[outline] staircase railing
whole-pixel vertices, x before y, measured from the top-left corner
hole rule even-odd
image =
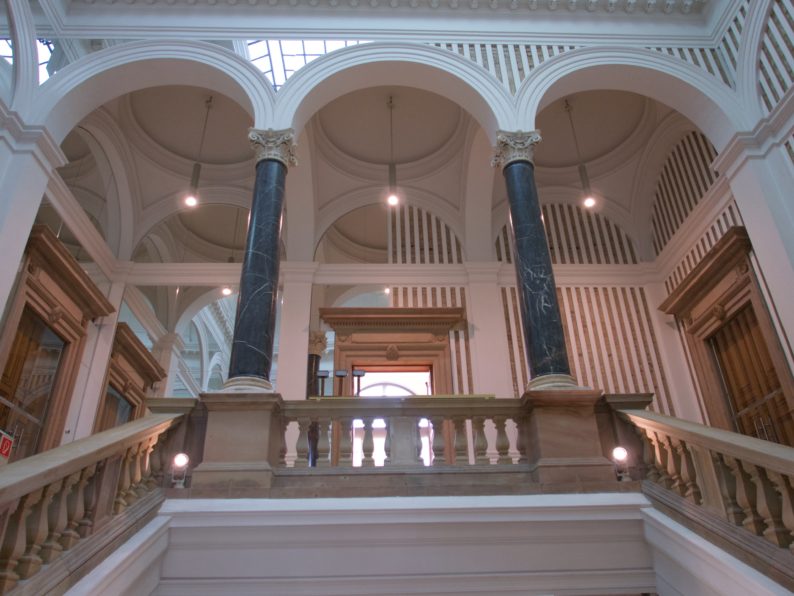
[[[523,432],[514,432],[513,428],[523,430],[528,411],[520,400],[506,400],[483,396],[451,397],[386,398],[371,399],[349,398],[327,398],[297,402],[283,402],[283,424],[298,423],[297,441],[289,442],[290,433],[286,433],[280,464],[285,465],[286,452],[295,453],[294,467],[307,467],[312,463],[319,467],[352,467],[354,463],[353,443],[361,441],[360,467],[376,466],[375,447],[376,440],[383,445],[380,455],[385,457],[384,466],[425,465],[420,457],[424,440],[427,466],[463,466],[476,465],[526,463],[526,452]],[[315,457],[310,457],[310,451],[316,451]]]
[[[0,468],[0,594],[16,588],[19,593],[46,594],[56,586],[65,589],[64,582],[71,583],[86,569],[101,550],[137,528],[147,515],[153,515],[163,498],[162,486],[168,470],[170,454],[167,438],[185,415],[158,413],[123,425]],[[57,559],[68,559],[68,563],[49,567]],[[42,571],[59,567],[61,572],[47,573]]]
[[[712,540],[724,546],[789,588],[794,588],[794,448],[789,447],[647,411],[625,409],[618,414],[639,431],[645,480],[642,489],[661,508],[681,520],[695,525]]]

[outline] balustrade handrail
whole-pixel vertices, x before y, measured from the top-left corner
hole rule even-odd
[[[178,422],[183,414],[152,414],[139,419],[50,450],[23,459],[0,468],[0,506],[21,497],[58,479],[79,471],[86,466],[104,459],[150,436],[162,434]]]
[[[619,410],[619,413],[637,427],[662,432],[691,444],[700,446],[740,460],[788,475],[794,475],[794,448],[720,429],[645,410]]]
[[[469,395],[464,397],[458,396],[370,397],[312,397],[304,401],[284,401],[283,410],[288,417],[304,414],[331,415],[349,414],[396,416],[426,416],[436,414],[451,416],[511,416],[521,413],[526,407],[521,400],[509,399],[498,399],[491,395]]]

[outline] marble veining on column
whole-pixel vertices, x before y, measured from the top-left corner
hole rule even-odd
[[[272,363],[280,257],[280,240],[287,165],[295,162],[291,131],[262,131],[252,130],[249,135],[257,155],[256,176],[248,233],[240,283],[240,288],[229,369],[229,378],[242,377],[253,377],[269,382]]]
[[[522,316],[524,339],[532,378],[550,375],[570,375],[570,371],[552,267],[534,176],[534,146],[541,140],[538,131],[510,133],[501,131],[497,138],[498,146],[493,165],[502,165],[509,199],[511,226],[514,237],[514,258]]]

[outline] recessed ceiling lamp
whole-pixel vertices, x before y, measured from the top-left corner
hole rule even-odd
[[[393,114],[394,106],[393,97],[389,96],[387,104],[389,111],[389,133],[390,155],[390,160],[388,166],[388,181],[389,187],[387,199],[388,205],[393,207],[399,205],[399,197],[397,193],[396,176],[396,165],[394,159],[393,121]]]
[[[233,292],[232,288],[229,286],[224,286],[221,290],[222,295],[225,296],[230,296]]]
[[[205,108],[206,108],[196,160],[193,165],[191,176],[189,191],[183,200],[184,204],[188,207],[195,207],[199,204],[198,195],[198,188],[201,170],[201,165],[200,161],[208,123],[209,114],[213,104],[213,96],[209,96],[205,101]]]
[[[589,209],[593,208],[597,203],[596,199],[591,190],[588,173],[584,162],[582,158],[580,148],[573,121],[572,114],[573,108],[567,98],[564,101],[564,108],[567,113],[574,141],[578,163],[578,169],[583,192],[582,201],[583,206]]]

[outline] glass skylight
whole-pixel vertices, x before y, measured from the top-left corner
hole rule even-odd
[[[367,42],[360,40],[251,40],[247,42],[249,58],[255,66],[261,70],[277,91],[292,74],[313,60],[319,57],[338,49]]]
[[[13,52],[11,39],[0,39],[0,57],[10,64],[13,64]]]
[[[50,73],[47,68],[53,52],[54,50],[54,45],[52,41],[44,39],[37,39],[37,47],[39,67],[39,84],[43,83],[50,77]]]

